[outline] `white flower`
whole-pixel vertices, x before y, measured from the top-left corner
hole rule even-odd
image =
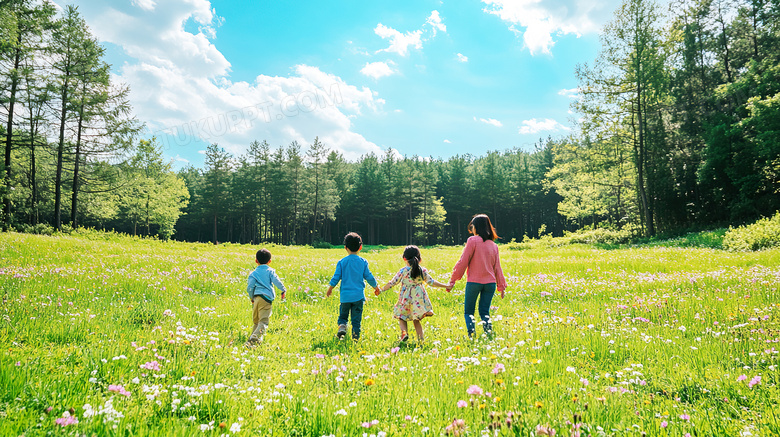
[[[340,409],[333,414],[337,415],[341,415],[346,416],[347,414],[346,410],[342,409]]]
[[[236,433],[240,432],[241,428],[241,425],[238,423],[233,423],[231,427],[230,428],[230,432],[232,433]]]
[[[568,366],[566,369],[567,373],[568,372],[576,373],[576,368],[572,366]]]

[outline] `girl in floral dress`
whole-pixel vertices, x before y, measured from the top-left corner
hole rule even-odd
[[[381,291],[388,290],[400,282],[401,286],[398,300],[393,309],[393,316],[398,319],[401,332],[400,341],[408,340],[407,321],[413,321],[417,336],[420,343],[424,339],[422,326],[420,321],[425,317],[434,315],[432,305],[424,286],[424,281],[435,287],[447,288],[447,284],[440,283],[432,278],[425,269],[420,266],[421,258],[420,250],[415,246],[411,245],[406,247],[403,253],[403,258],[406,264],[387,284],[382,287]]]

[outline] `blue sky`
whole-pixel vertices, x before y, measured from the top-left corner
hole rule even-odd
[[[391,2],[387,1],[290,2],[207,0],[94,0],[73,2],[107,50],[107,60],[113,64],[114,80],[129,84],[135,115],[148,126],[147,136],[155,135],[177,167],[203,164],[203,149],[212,141],[239,156],[252,140],[266,140],[275,148],[297,141],[305,147],[316,137],[352,161],[367,153],[381,153],[389,147],[401,155],[420,155],[446,158],[458,154],[483,155],[487,150],[530,149],[540,137],[567,135],[574,128],[569,106],[577,84],[574,72],[576,64],[593,60],[599,48],[598,32],[619,4],[613,0],[596,4],[589,0],[484,0]]]

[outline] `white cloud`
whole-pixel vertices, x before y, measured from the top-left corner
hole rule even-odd
[[[522,35],[525,45],[532,54],[541,53],[551,54],[551,49],[555,43],[554,36],[573,34],[579,37],[584,34],[595,33],[599,31],[602,25],[612,17],[613,12],[620,2],[616,0],[608,0],[600,2],[588,0],[481,0],[487,5],[483,11],[497,16],[509,24],[509,29],[517,34]]]
[[[378,146],[352,130],[352,119],[367,111],[380,111],[384,101],[371,89],[348,84],[339,77],[309,65],[295,65],[287,77],[259,75],[252,81],[229,81],[230,63],[209,39],[221,22],[208,0],[135,0],[135,4],[120,0],[109,0],[101,2],[87,2],[80,6],[80,11],[100,41],[116,44],[132,59],[119,68],[114,79],[128,84],[131,88],[130,99],[137,117],[146,123],[152,132],[166,131],[174,134],[168,144],[169,148],[197,147],[188,138],[194,135],[207,142],[215,142],[234,154],[243,153],[252,140],[267,140],[273,146],[287,145],[294,140],[308,145],[316,136],[327,146],[340,151],[350,160],[368,152],[382,152]],[[192,20],[201,27],[196,33],[185,32],[185,23]],[[183,148],[166,152],[170,155],[184,154]]]
[[[436,36],[437,31],[446,32],[446,25],[444,25],[439,14],[438,10],[433,10],[428,18],[425,23],[431,26],[433,32],[433,36]]]
[[[411,46],[416,49],[422,49],[422,43],[421,38],[422,34],[422,30],[411,31],[404,34],[394,29],[379,23],[374,30],[377,35],[384,39],[390,39],[390,45],[388,48],[377,51],[377,53],[382,51],[396,53],[402,56],[407,56],[410,45]]]
[[[451,141],[447,139],[443,139],[445,140],[443,142],[447,144],[451,144]]]
[[[392,60],[388,62],[377,62],[367,63],[360,71],[361,73],[374,79],[377,79],[394,74],[395,70],[392,69],[389,64],[392,64]]]
[[[488,119],[482,118],[477,119],[475,116],[473,120],[477,121],[491,125],[497,127],[501,127],[504,125],[500,121],[495,119],[489,118]]]
[[[457,60],[460,62],[464,62],[462,63],[468,62],[468,57],[460,53],[457,53]]]
[[[443,23],[438,11],[434,10],[420,29],[403,33],[393,28],[386,26],[381,23],[377,24],[374,30],[375,34],[384,39],[390,39],[390,47],[378,50],[377,53],[384,52],[396,53],[403,57],[408,55],[410,47],[416,49],[422,49],[424,37],[430,28],[431,38],[435,37],[438,31],[446,32],[446,25]]]
[[[535,134],[540,132],[551,131],[553,132],[558,131],[568,131],[571,129],[552,119],[537,120],[535,117],[531,119],[522,121],[522,125],[519,129],[519,134]]]
[[[558,91],[559,95],[571,98],[579,98],[581,90],[578,88],[574,88],[570,89],[562,89]]]

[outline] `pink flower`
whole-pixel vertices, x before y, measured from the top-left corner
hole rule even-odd
[[[758,385],[761,381],[761,376],[757,375],[758,376],[755,376],[749,381],[748,386],[751,388],[756,385]]]
[[[690,420],[690,416],[687,414],[682,414],[678,417],[683,420],[688,421]]]
[[[668,426],[668,422],[666,421],[662,421],[660,425],[662,428],[666,428]]]
[[[399,352],[400,348],[401,347],[394,347],[389,351],[393,354],[395,354]]]
[[[160,366],[159,362],[155,361],[151,361],[144,364],[140,365],[140,368],[143,369],[149,370],[160,371]]]
[[[68,415],[55,419],[55,423],[63,427],[70,425],[74,425],[79,423],[76,417],[69,414],[66,414]]]
[[[131,396],[131,393],[124,388],[123,386],[119,385],[109,385],[108,390],[108,391],[113,392],[120,393],[118,394],[123,395],[129,397]]]
[[[457,407],[460,408],[464,408],[468,406],[468,403],[464,400],[459,400],[457,403]]]
[[[745,374],[741,374],[741,375],[737,377],[737,381],[743,381],[747,379],[747,376]]]
[[[555,436],[556,434],[555,430],[550,426],[548,425],[537,425],[535,429],[536,436]]]
[[[479,386],[475,385],[471,385],[467,390],[467,394],[472,395],[476,395],[478,396],[483,394],[483,391]]]
[[[368,422],[364,422],[360,425],[364,428],[370,428],[371,426],[372,425]]]
[[[504,365],[500,363],[496,363],[492,371],[493,374],[497,374],[502,372],[505,370],[505,366]]]
[[[405,418],[405,420],[410,421],[412,420],[412,416],[408,415],[406,415]]]
[[[589,385],[589,381],[587,379],[583,378],[581,378],[580,381],[584,386],[588,386]]]

